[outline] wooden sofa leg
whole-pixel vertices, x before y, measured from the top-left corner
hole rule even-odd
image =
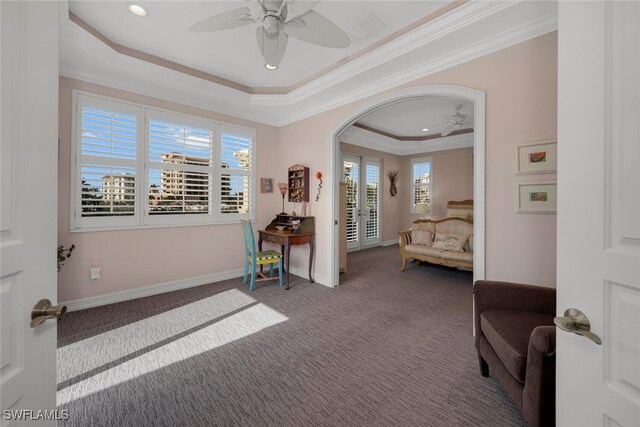
[[[481,357],[483,356],[478,355],[480,368],[480,372],[483,377],[489,377],[489,368],[487,362]]]
[[[403,256],[402,255],[401,263],[401,267],[400,265],[399,271],[403,272],[406,267],[407,262],[407,258]]]

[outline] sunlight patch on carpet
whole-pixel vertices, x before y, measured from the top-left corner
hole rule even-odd
[[[57,381],[61,383],[100,367],[175,336],[256,302],[253,298],[236,289],[232,289],[176,308],[74,343],[62,347],[57,350]],[[79,358],[78,355],[88,355],[92,356]]]
[[[213,324],[163,346],[150,351],[91,377],[60,390],[57,394],[57,405],[63,405],[160,369],[217,348],[229,343],[246,337],[274,325],[287,321],[287,317],[265,305],[260,303],[221,320]]]

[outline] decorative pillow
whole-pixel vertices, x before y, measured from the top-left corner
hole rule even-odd
[[[449,217],[457,217],[469,219],[472,219],[473,215],[473,211],[472,209],[454,208],[449,208],[448,207],[446,216]]]
[[[469,237],[468,242],[469,252],[474,252],[474,236],[472,233]]]
[[[451,251],[462,251],[462,249],[469,236],[470,235],[453,235],[438,233],[436,233],[434,241],[432,247]]]
[[[411,234],[411,244],[423,245],[428,247],[432,246],[433,232],[425,230],[419,229],[412,229]]]

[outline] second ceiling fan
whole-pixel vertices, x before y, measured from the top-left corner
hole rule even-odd
[[[248,7],[241,7],[206,18],[190,27],[189,31],[197,33],[223,30],[255,24],[259,24],[256,30],[257,43],[265,62],[265,67],[269,69],[277,69],[284,55],[289,36],[316,45],[333,48],[347,48],[351,42],[347,34],[335,24],[322,15],[312,9],[320,1],[274,0],[257,0],[257,12],[254,16]]]

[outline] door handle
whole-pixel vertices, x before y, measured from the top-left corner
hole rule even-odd
[[[33,307],[31,315],[31,320],[30,325],[32,329],[44,322],[48,319],[53,318],[58,318],[66,313],[67,307],[63,305],[52,306],[50,300],[46,299],[42,299]]]
[[[579,310],[574,308],[570,308],[565,311],[564,317],[555,317],[554,322],[556,326],[565,331],[574,333],[586,337],[598,345],[602,345],[602,340],[597,335],[590,331],[590,323],[586,315]]]

